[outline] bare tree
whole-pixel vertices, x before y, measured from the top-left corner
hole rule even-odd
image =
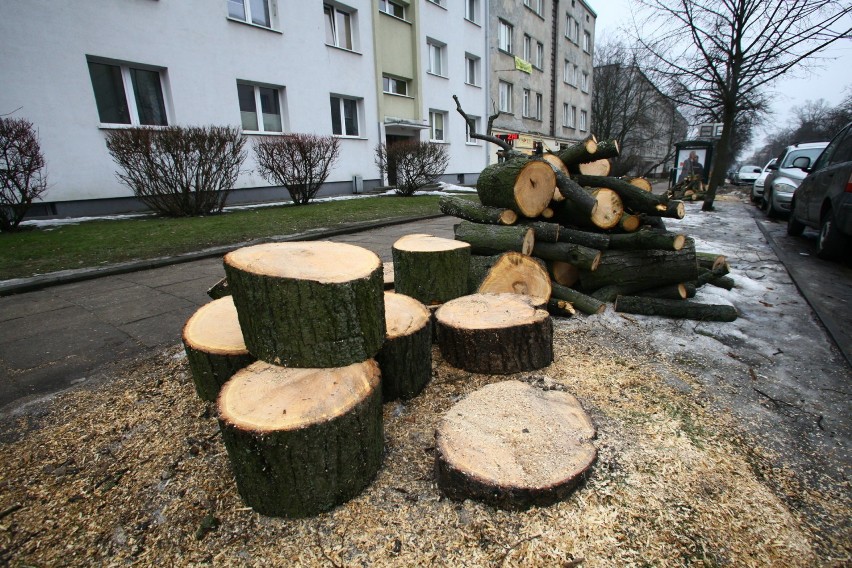
[[[0,231],[7,232],[17,229],[33,201],[41,196],[47,189],[47,178],[44,172],[45,160],[41,150],[37,134],[31,122],[26,120],[0,117]]]
[[[704,211],[712,210],[717,187],[723,184],[726,171],[732,159],[737,123],[743,114],[763,112],[766,104],[765,89],[767,85],[839,39],[849,37],[852,30],[844,20],[852,10],[851,4],[832,0],[638,0],[649,16],[641,25],[640,40],[654,58],[654,67],[660,79],[668,82],[668,92],[681,104],[692,106],[699,111],[716,117],[723,126],[716,150],[709,186],[703,206]]]
[[[315,196],[326,179],[339,156],[340,141],[337,137],[298,133],[275,137],[268,137],[255,141],[254,150],[260,174],[269,182],[285,186],[295,204],[306,204]]]
[[[382,171],[395,171],[397,182],[397,193],[404,196],[410,196],[424,186],[437,180],[445,171],[449,162],[449,155],[444,145],[416,140],[408,142],[399,142],[390,145],[379,144],[376,149],[376,163]]]

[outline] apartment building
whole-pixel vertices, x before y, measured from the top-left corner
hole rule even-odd
[[[447,144],[451,157],[446,180],[472,182],[487,162],[487,149],[468,140],[464,122],[454,111],[453,94],[458,94],[471,114],[485,116],[487,96],[483,80],[469,82],[468,60],[484,60],[487,48],[483,8],[478,0],[462,4],[445,0],[355,0],[295,3],[284,0],[128,0],[120,2],[31,0],[4,3],[0,27],[3,57],[0,63],[4,86],[0,91],[0,114],[30,119],[37,128],[46,159],[50,188],[33,212],[40,215],[75,216],[137,210],[143,207],[114,176],[116,168],[105,147],[106,131],[134,126],[194,125],[230,125],[239,127],[249,140],[291,132],[333,135],[341,139],[340,157],[319,196],[342,194],[383,185],[387,181],[374,162],[376,145],[408,136]],[[288,195],[284,189],[270,186],[257,172],[251,150],[228,203],[280,200]]]
[[[546,149],[556,149],[583,139],[589,135],[591,104],[593,53],[596,14],[584,0],[523,0],[513,1],[491,0],[489,20],[490,33],[489,41],[491,72],[490,98],[500,114],[494,123],[493,134],[515,138],[513,144],[518,150],[531,151],[538,142]],[[489,160],[496,161],[496,148],[492,148]]]

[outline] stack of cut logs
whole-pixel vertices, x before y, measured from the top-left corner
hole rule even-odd
[[[613,141],[597,141],[592,137],[557,153],[530,156],[506,149],[504,161],[484,168],[476,185],[479,202],[453,196],[443,196],[439,202],[442,212],[462,219],[455,229],[455,238],[471,245],[473,254],[468,281],[469,290],[522,292],[536,291],[533,295],[544,297],[551,314],[568,316],[577,310],[589,314],[603,312],[606,302],[614,302],[618,312],[731,322],[737,315],[733,306],[704,304],[688,301],[698,286],[709,283],[730,288],[730,278],[723,278],[729,269],[723,256],[696,252],[693,239],[666,231],[663,218],[684,218],[684,202],[653,194],[647,179],[609,177],[609,159],[618,155],[618,144]]]

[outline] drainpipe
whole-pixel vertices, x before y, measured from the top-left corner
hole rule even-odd
[[[552,42],[551,57],[550,90],[550,118],[549,133],[552,138],[555,138],[555,131],[557,76],[558,33],[559,21],[559,0],[552,0],[552,23],[551,44]]]

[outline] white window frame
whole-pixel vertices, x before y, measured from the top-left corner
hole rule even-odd
[[[252,88],[254,96],[255,108],[255,117],[258,127],[257,129],[246,129],[242,124],[242,112],[246,112],[240,108],[241,116],[241,127],[243,132],[256,133],[274,133],[278,134],[286,132],[284,110],[284,99],[283,97],[284,87],[261,84],[238,80],[237,82],[238,90],[240,85]],[[266,130],[263,119],[263,112],[260,91],[261,88],[273,90],[275,94],[278,105],[278,116],[281,128],[280,130]]]
[[[409,80],[394,77],[387,75],[383,75],[383,93],[398,96],[410,96]],[[403,84],[405,93],[398,92],[398,88],[393,88],[398,86]]]
[[[584,52],[589,53],[590,53],[591,45],[591,36],[589,32],[584,30],[583,35],[583,44],[582,48]]]
[[[443,3],[443,0],[426,0],[429,2],[436,5],[441,7],[445,7]]]
[[[589,91],[589,74],[586,72],[582,72],[581,77],[580,87],[582,92],[588,93]]]
[[[276,18],[277,14],[277,0],[261,0],[265,3],[269,16],[269,20],[268,24],[257,23],[253,21],[252,10],[252,0],[227,0],[228,10],[228,18],[232,20],[259,27],[266,29],[275,29]],[[236,5],[241,4],[245,18],[241,18],[231,14],[231,5]]]
[[[478,139],[470,137],[470,129],[466,120],[465,122],[465,142],[467,145],[480,146]],[[477,133],[478,131],[479,133],[481,117],[468,115],[468,117],[474,121],[474,127]]]
[[[575,106],[571,106],[570,110],[569,121],[569,125],[567,125],[571,128],[576,128],[576,123],[577,107]]]
[[[514,26],[511,24],[503,20],[498,20],[498,49],[509,54],[513,54],[513,32]]]
[[[530,105],[531,93],[530,89],[523,89],[522,100],[522,117],[531,117],[530,109]]]
[[[563,82],[570,85],[570,79],[569,81],[570,76],[571,66],[571,62],[567,59],[565,59],[563,69]]]
[[[465,56],[465,83],[474,86],[480,86],[481,57],[466,53]]]
[[[565,34],[564,34],[566,39],[571,40],[571,35],[573,18],[570,14],[566,13],[566,27]]]
[[[429,136],[431,142],[446,143],[447,141],[447,130],[448,114],[444,111],[434,110],[430,110],[429,115]],[[440,129],[436,127],[440,121]]]
[[[587,112],[586,110],[581,110],[580,112],[579,129],[581,131],[585,131],[588,129]]]
[[[334,99],[338,99],[338,105],[339,120],[341,129],[341,133],[334,133],[334,114],[332,116],[332,135],[341,138],[361,138],[362,127],[361,123],[363,98],[334,94],[333,92],[330,96],[330,109],[334,112],[332,105]],[[345,101],[353,101],[356,114],[355,119],[355,124],[358,131],[354,134],[350,134],[346,132],[345,107]]]
[[[572,73],[572,80],[571,85],[575,87],[577,87],[578,68],[578,65],[574,64],[572,66],[573,75]]]
[[[333,43],[328,43],[328,38],[326,38],[326,45],[349,51],[356,51],[356,16],[354,11],[341,8],[334,4],[324,3],[323,7],[325,23],[326,26],[330,25],[333,38]],[[350,48],[343,45],[341,41],[341,31],[338,25],[338,14],[344,15],[348,19],[349,25],[349,34],[348,41]],[[328,10],[331,10],[331,20],[328,19]],[[327,33],[330,30],[326,29]]]
[[[447,78],[447,55],[446,44],[437,40],[431,38],[427,38],[427,72],[432,75],[443,77]]]
[[[562,116],[562,127],[569,127],[569,123],[570,105],[567,103],[563,103]]]
[[[465,0],[465,18],[470,22],[478,25],[479,20],[480,4],[480,0]]]
[[[513,84],[502,80],[498,80],[498,111],[513,114]]]
[[[534,118],[538,120],[542,120],[543,112],[543,95],[540,93],[535,93],[535,111]]]
[[[544,59],[544,44],[538,41],[536,47],[535,62],[535,66],[540,69],[543,69]]]
[[[96,107],[99,117],[99,124],[106,126],[135,127],[142,126],[148,126],[156,128],[168,126],[172,121],[166,94],[164,72],[166,68],[161,68],[132,63],[122,63],[94,58],[87,60],[87,68],[90,63],[110,66],[119,68],[122,81],[123,92],[129,118],[129,122],[100,122],[100,110],[97,106],[97,99],[94,82],[92,84],[93,94],[96,98]],[[164,125],[142,125],[136,100],[136,92],[133,84],[131,69],[157,73],[159,81],[160,93],[160,100],[165,121]]]
[[[523,5],[535,12],[537,15],[542,16],[543,14],[543,0],[523,0]]]
[[[574,21],[574,27],[573,42],[578,45],[579,45],[580,29],[580,25],[579,21],[575,20]]]
[[[406,21],[406,7],[404,4],[390,0],[379,0],[379,11],[390,16]],[[399,9],[401,15],[396,15],[394,8]]]
[[[525,61],[530,62],[532,61],[532,38],[529,34],[524,34],[523,39],[522,59]]]

